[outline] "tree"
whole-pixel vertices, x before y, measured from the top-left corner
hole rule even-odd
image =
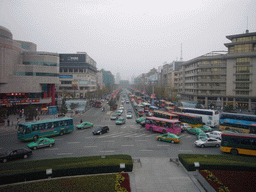
[[[25,109],[24,113],[26,117],[25,119],[28,120],[34,120],[32,119],[36,118],[37,114],[36,107],[31,104],[30,103],[26,109]]]
[[[66,114],[68,112],[68,108],[66,102],[66,101],[63,97],[62,102],[62,104],[60,109],[60,113]]]
[[[70,107],[72,111],[73,110],[77,108],[79,104],[77,103],[71,103]]]

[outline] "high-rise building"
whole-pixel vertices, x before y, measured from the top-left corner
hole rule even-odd
[[[97,72],[96,63],[87,53],[83,52],[77,52],[79,53],[71,54],[60,54],[60,76],[59,74],[60,83],[57,90],[56,91],[58,95],[58,98],[85,98],[87,93],[95,92],[96,90],[97,84],[96,79],[97,81]]]
[[[116,75],[116,84],[120,84],[121,77],[119,71]]]
[[[4,27],[0,26],[0,107],[6,108],[11,112],[25,108],[29,103],[39,108],[51,105],[55,105],[55,84],[59,84],[59,55],[55,53],[43,52],[37,52],[35,43],[30,42],[14,40],[11,31]]]
[[[180,78],[180,83],[179,92],[183,100],[200,101],[207,107],[211,104],[216,106],[218,99],[223,107],[228,104],[232,104],[234,109],[245,109],[250,111],[255,109],[256,101],[256,33],[249,33],[247,30],[246,33],[226,36],[231,42],[224,45],[228,48],[228,53],[222,52],[220,53],[214,52],[195,58],[183,63],[179,74]]]

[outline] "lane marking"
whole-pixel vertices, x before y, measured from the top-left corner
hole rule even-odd
[[[68,144],[79,144],[81,142],[68,142]]]
[[[59,153],[56,155],[72,155],[74,153]]]
[[[91,148],[96,147],[98,146],[83,146],[86,148]]]
[[[106,153],[111,152],[109,153],[116,151],[114,150],[111,150],[107,151],[99,151],[102,153],[108,152]]]
[[[138,150],[140,151],[144,151],[145,152],[150,151],[154,151],[152,150]]]
[[[46,150],[50,150],[48,151],[55,150],[59,150],[59,148],[53,148],[49,149],[44,149]]]

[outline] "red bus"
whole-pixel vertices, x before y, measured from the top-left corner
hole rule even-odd
[[[178,115],[166,112],[160,111],[161,110],[156,110],[154,111],[153,112],[153,116],[156,117],[168,119],[174,119],[178,120],[178,118],[179,120]]]
[[[160,132],[164,134],[165,133],[169,133],[180,134],[181,132],[181,122],[178,120],[173,120],[161,118],[155,117],[147,117],[145,121],[145,128],[153,132],[156,131],[156,132]]]

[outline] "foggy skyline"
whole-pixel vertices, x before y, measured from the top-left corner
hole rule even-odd
[[[181,54],[181,43],[183,62],[213,51],[228,51],[224,44],[230,42],[225,36],[230,35],[245,33],[247,26],[247,17],[249,32],[256,32],[256,3],[252,0],[246,0],[242,1],[238,0],[197,0],[191,1],[187,0],[175,1],[170,1],[162,0],[151,2],[143,0],[139,1],[132,0],[128,1],[108,0],[75,0],[71,1],[65,0],[44,1],[34,0],[25,0],[21,1],[7,0],[0,1],[0,25],[9,29],[13,35],[13,39],[32,42],[37,44],[37,50],[42,51],[62,53],[69,53],[86,52],[91,58],[97,62],[97,69],[103,69],[107,71],[111,71],[114,76],[119,72],[122,80],[131,80],[132,74],[136,77],[142,73],[147,73],[153,68],[157,69],[166,62],[169,63],[173,61],[180,60]]]

